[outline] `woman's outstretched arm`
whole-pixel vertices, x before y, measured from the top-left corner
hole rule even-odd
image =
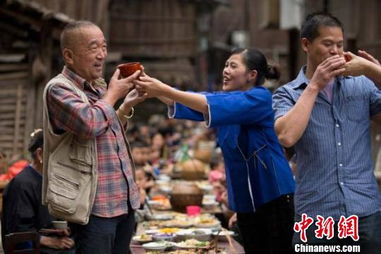
[[[139,90],[146,92],[148,95],[148,97],[158,97],[162,101],[168,105],[173,104],[171,100],[182,104],[190,108],[203,113],[207,113],[208,109],[207,102],[205,95],[190,92],[186,92],[178,90],[154,78],[148,76],[144,76],[135,81],[136,87]]]

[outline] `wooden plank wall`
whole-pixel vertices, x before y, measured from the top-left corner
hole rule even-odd
[[[71,18],[78,20],[82,19],[89,20],[95,23],[101,27],[103,31],[107,34],[108,18],[108,10],[109,0],[80,0],[82,1],[68,0],[64,1],[60,0],[32,0],[32,1],[42,5],[42,6],[55,12],[60,12],[65,14]]]
[[[33,121],[33,108],[30,106],[34,97],[33,92],[29,90],[28,82],[29,82],[28,68],[29,68],[28,64],[12,63],[2,64],[0,63],[0,141],[0,150],[4,152],[9,158],[15,155],[23,153],[28,141],[28,126],[32,125],[29,121]]]
[[[189,57],[194,56],[196,43],[196,8],[195,3],[175,0],[136,1],[115,0],[110,7],[110,23],[112,26],[109,31],[110,39],[110,49],[113,51],[121,51],[125,56],[134,57],[159,57],[163,58],[184,57]]]

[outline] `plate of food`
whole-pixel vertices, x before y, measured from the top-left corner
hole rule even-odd
[[[188,220],[184,220],[175,219],[171,220],[170,220],[163,222],[163,225],[166,227],[170,227],[185,228],[190,227],[194,224],[190,221]]]
[[[156,241],[172,241],[174,239],[175,235],[174,233],[159,233],[152,235],[153,239]]]
[[[146,233],[144,234],[149,234],[150,235],[155,234],[159,232],[159,229],[148,229],[144,231]]]
[[[171,227],[168,227],[164,228],[158,229],[158,232],[164,234],[174,234],[178,232],[179,231],[181,230],[179,228]]]
[[[144,243],[151,242],[153,239],[151,235],[145,234],[140,234],[142,235],[137,235],[132,238],[132,240],[140,243]]]
[[[194,254],[196,253],[192,250],[183,250],[179,249],[181,250],[175,250],[168,253],[169,254]]]
[[[201,215],[195,219],[195,227],[202,228],[219,228],[220,226],[220,221],[215,218],[215,217],[208,215]]]
[[[171,207],[169,199],[163,195],[155,195],[157,196],[153,196],[151,200],[148,201],[148,203],[151,207],[152,208],[158,210],[169,210]]]
[[[159,214],[154,214],[150,216],[149,217],[150,220],[169,220],[173,218],[173,215],[172,215],[168,213],[163,213]]]
[[[205,249],[210,247],[210,242],[208,241],[201,241],[194,239],[190,239],[176,243],[176,247],[184,249]]]
[[[151,242],[143,244],[142,247],[146,250],[159,251],[163,251],[168,248],[173,247],[174,244],[170,242],[162,241],[159,241],[155,242]]]

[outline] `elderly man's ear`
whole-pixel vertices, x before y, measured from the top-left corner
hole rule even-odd
[[[63,55],[63,56],[65,63],[70,65],[73,64],[73,56],[74,54],[72,50],[67,48],[64,48],[62,53]]]

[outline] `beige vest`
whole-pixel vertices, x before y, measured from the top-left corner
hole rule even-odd
[[[52,216],[66,220],[74,223],[87,224],[90,216],[94,201],[97,187],[97,160],[96,139],[82,139],[68,132],[58,135],[54,133],[49,117],[47,102],[47,93],[50,88],[58,83],[65,85],[82,98],[84,102],[89,103],[88,99],[83,91],[81,90],[61,74],[60,74],[49,81],[44,90],[43,97],[43,124],[44,138],[43,161],[43,174],[42,203],[47,206]]]

